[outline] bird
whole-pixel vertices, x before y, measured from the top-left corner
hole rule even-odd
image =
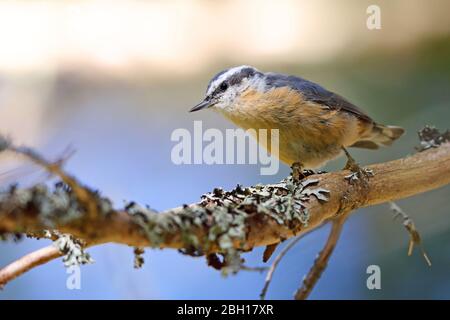
[[[340,95],[326,89],[321,85],[297,76],[271,72],[263,72],[251,66],[243,65],[226,69],[218,73],[210,80],[203,100],[192,108],[190,112],[208,109],[216,111],[242,129],[254,129],[279,130],[278,155],[280,160],[291,167],[298,166],[303,170],[307,169],[312,170],[323,167],[326,163],[344,154],[348,157],[345,168],[357,172],[360,168],[346,149],[350,147],[375,150],[383,146],[389,146],[404,134],[405,130],[400,126],[384,125],[376,122],[365,112]],[[269,149],[269,142],[262,145]]]

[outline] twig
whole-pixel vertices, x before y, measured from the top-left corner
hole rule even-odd
[[[5,284],[33,268],[46,263],[61,256],[62,254],[58,248],[54,245],[50,245],[26,255],[8,265],[1,269],[0,274],[0,288],[2,288]]]
[[[289,251],[291,249],[303,238],[303,235],[294,238],[283,248],[274,260],[271,266],[270,267],[266,277],[265,280],[264,286],[260,294],[261,301],[262,300],[264,300],[273,277],[273,275],[278,265]]]
[[[322,251],[320,252],[308,274],[304,279],[302,285],[295,294],[295,300],[303,300],[307,298],[311,292],[317,282],[326,268],[329,260],[339,239],[344,223],[347,217],[345,213],[342,213],[340,216],[332,220],[332,224],[329,236],[327,241]]]
[[[412,256],[414,245],[418,245],[420,248],[423,256],[428,266],[431,267],[432,263],[425,250],[422,242],[420,234],[415,225],[412,219],[394,202],[390,202],[390,208],[394,213],[394,220],[399,216],[401,216],[403,220],[403,224],[405,228],[409,232],[410,238],[408,249],[408,256]]]
[[[70,187],[77,197],[80,203],[86,207],[87,212],[90,217],[95,217],[97,214],[97,202],[93,194],[93,192],[79,183],[76,178],[66,173],[62,168],[64,162],[73,155],[74,151],[68,147],[62,157],[52,164],[31,148],[24,146],[15,146],[9,141],[5,140],[6,144],[6,149],[20,155],[24,156],[30,160],[46,169],[49,173],[57,176],[66,184]]]
[[[268,268],[264,266],[253,266],[241,265],[239,270],[253,272],[257,272],[261,273],[265,271],[267,271]]]

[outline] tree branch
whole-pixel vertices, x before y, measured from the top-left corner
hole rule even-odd
[[[275,271],[279,264],[287,253],[306,235],[304,234],[301,235],[296,237],[290,240],[290,241],[282,250],[277,256],[268,271],[263,288],[260,294],[261,301],[262,299],[263,301],[266,297],[267,291],[272,281],[273,275]]]
[[[354,209],[397,200],[438,188],[450,183],[450,144],[445,144],[437,148],[428,150],[406,158],[379,164],[368,166],[374,173],[374,177],[369,180],[367,194],[361,199],[358,186],[349,184],[344,178],[349,172],[345,171],[315,175],[307,178],[318,180],[317,188],[329,190],[329,198],[327,202],[322,202],[314,197],[308,201],[309,220],[307,225],[299,224],[292,226],[278,222],[271,214],[252,210],[256,209],[251,204],[245,223],[247,227],[246,242],[241,246],[238,241],[232,243],[237,248],[250,249],[256,246],[266,246],[316,228],[327,220],[335,216],[343,205]],[[106,213],[93,219],[94,225],[79,224],[88,217],[83,215],[65,223],[63,217],[65,212],[57,213],[52,217],[53,228],[80,238],[91,244],[114,242],[136,247],[185,248],[185,242],[177,230],[162,230],[161,235],[163,241],[158,243],[148,238],[129,210],[119,210],[107,209]],[[50,228],[40,220],[42,212],[36,211],[33,195],[39,194],[49,201],[57,201],[57,197],[40,186],[29,189],[10,191],[0,194],[0,231],[5,232],[37,232]],[[206,215],[213,216],[215,209],[223,206],[215,204],[213,200],[207,200],[200,203],[177,208],[159,213],[149,213],[147,219],[155,218],[161,222],[185,215],[194,217],[195,208],[207,209]],[[211,226],[197,225],[193,224],[188,231],[197,236],[200,243],[207,243],[206,235]],[[62,209],[71,209],[72,202]],[[236,199],[237,204],[242,204],[242,199]],[[210,247],[212,252],[218,248]]]
[[[302,286],[299,288],[295,294],[295,300],[305,300],[309,295],[317,282],[320,278],[323,272],[326,268],[329,260],[336,246],[340,236],[346,217],[345,213],[343,213],[342,216],[337,217],[332,221],[332,225],[329,236],[325,245],[323,249],[319,254],[316,259],[313,266],[310,270],[307,276],[304,278]]]
[[[70,234],[85,241],[89,246],[111,242],[124,244],[135,247],[151,247],[183,249],[187,253],[205,254],[216,252],[232,253],[236,251],[246,251],[258,246],[266,246],[314,230],[336,216],[340,212],[348,212],[358,208],[369,206],[404,198],[434,189],[450,183],[450,144],[445,144],[399,160],[367,166],[375,173],[363,189],[360,184],[351,184],[345,178],[350,172],[344,171],[310,176],[296,185],[291,177],[278,184],[245,188],[239,187],[229,192],[218,189],[204,196],[201,202],[158,213],[131,203],[122,210],[113,209],[110,201],[73,180],[70,184],[76,183],[75,194],[70,188],[60,185],[54,190],[38,185],[28,189],[12,188],[0,194],[0,233],[41,233],[47,229],[56,229],[60,232]],[[5,274],[15,268],[20,271],[11,274],[17,275],[29,269],[24,263],[14,263],[0,271],[0,278],[3,284],[10,280]],[[39,264],[44,258],[35,260],[30,268]],[[48,253],[47,258],[56,258],[56,253]],[[80,195],[87,195],[80,200]],[[84,188],[87,193],[78,188]]]
[[[60,251],[57,247],[53,245],[49,245],[49,246],[42,248],[24,256],[10,264],[0,270],[0,290],[3,286],[3,285],[12,280],[31,269],[38,266],[46,263],[61,256],[62,253]]]

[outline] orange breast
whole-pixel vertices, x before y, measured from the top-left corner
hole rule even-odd
[[[326,161],[331,159],[340,154],[342,146],[348,146],[359,140],[361,129],[361,122],[355,117],[345,112],[335,110],[304,100],[302,95],[295,91],[288,88],[276,88],[263,93],[253,90],[249,90],[241,95],[235,106],[229,110],[222,110],[222,113],[236,125],[245,129],[279,129],[279,154],[280,160],[288,164],[295,162],[301,162],[306,165],[311,163],[311,167],[315,167]],[[267,144],[270,146],[270,139]]]

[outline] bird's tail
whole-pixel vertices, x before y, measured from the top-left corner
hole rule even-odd
[[[386,125],[375,124],[370,135],[366,138],[355,143],[352,147],[364,148],[369,149],[377,149],[381,146],[390,146],[392,143],[403,135],[405,131],[402,127]]]

